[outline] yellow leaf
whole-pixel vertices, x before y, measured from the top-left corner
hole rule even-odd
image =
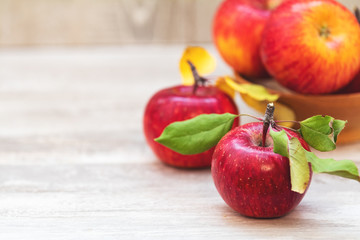
[[[283,120],[294,121],[296,120],[296,116],[293,110],[285,105],[277,102],[274,103],[275,107],[274,118],[276,120]],[[265,113],[267,105],[270,101],[259,101],[246,94],[240,94],[244,102],[251,107],[257,111],[263,114]],[[286,122],[282,123],[278,124],[287,127],[292,127],[294,123],[290,122]]]
[[[227,84],[224,77],[220,77],[216,80],[215,85],[216,87],[227,94],[228,95],[233,98],[235,97],[235,90]]]
[[[245,94],[257,101],[267,101],[272,102],[276,101],[279,97],[279,95],[270,93],[265,87],[261,85],[248,83],[240,84],[236,82],[232,79],[229,77],[225,77],[225,80],[228,85],[236,91],[237,91],[241,94]]]
[[[281,121],[282,120],[292,121],[296,121],[296,117],[295,113],[292,109],[285,105],[277,102],[274,102],[275,106],[274,119],[277,120]],[[294,123],[290,122],[283,122],[278,124],[287,127],[292,127]]]
[[[194,79],[192,74],[191,69],[187,61],[191,61],[193,63],[197,70],[200,76],[212,73],[215,70],[216,66],[216,61],[214,57],[207,52],[204,48],[200,47],[187,47],[184,52],[181,58],[179,66],[180,72],[182,77],[182,81],[184,85],[193,85],[194,83]]]
[[[229,77],[225,77],[225,82],[232,88],[236,91],[239,92],[244,102],[251,107],[257,111],[263,114],[265,113],[267,106],[268,102],[274,102],[275,107],[274,118],[276,120],[283,120],[294,121],[296,120],[296,116],[293,110],[285,105],[277,102],[279,95],[270,93],[264,86],[255,84],[247,83],[238,83]],[[279,125],[290,127],[294,124],[290,122],[286,122],[284,123],[279,123]]]

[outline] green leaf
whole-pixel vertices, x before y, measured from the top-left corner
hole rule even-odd
[[[313,172],[318,173],[326,173],[343,177],[360,181],[358,168],[357,167],[353,161],[349,160],[343,160],[337,161],[333,159],[321,159],[317,157],[314,153],[306,151],[307,158],[310,163],[311,163]]]
[[[293,137],[289,141],[289,158],[290,166],[291,186],[291,190],[297,192],[301,194],[305,192],[306,189],[309,184],[310,178],[310,170],[306,155],[306,151],[302,146],[298,139]]]
[[[319,159],[314,153],[306,151],[302,146],[298,139],[293,137],[289,141],[287,135],[284,130],[277,132],[270,130],[270,134],[274,143],[273,151],[276,153],[289,158],[291,183],[291,190],[300,193],[304,193],[310,181],[310,173],[309,162],[311,165],[314,173],[326,173],[360,181],[359,172],[357,167],[354,162],[347,160],[336,161],[333,159]],[[328,140],[332,142],[335,145],[338,135],[342,130],[345,127],[346,121],[333,119],[331,116],[316,116],[302,121],[300,131],[306,141],[312,146],[319,150],[321,144],[326,144]],[[329,150],[328,146],[322,149]]]
[[[283,130],[276,132],[271,129],[270,130],[270,134],[273,140],[274,144],[273,152],[281,155],[287,157],[289,157],[288,140],[288,138],[286,132]]]
[[[332,132],[332,130],[330,127],[330,122],[333,121],[333,118],[329,116],[322,116],[318,115],[307,119],[301,122],[300,123],[300,130],[301,134],[306,142],[311,146],[320,151],[330,151],[335,149],[336,147],[335,143],[331,140],[329,136]]]
[[[334,141],[336,144],[337,138],[340,132],[344,129],[345,125],[347,122],[348,121],[339,120],[335,119],[333,122],[332,126],[334,130]]]
[[[273,140],[274,144],[273,151],[276,153],[289,158],[290,169],[291,185],[291,190],[303,194],[309,184],[310,178],[310,171],[308,162],[306,156],[306,150],[302,146],[298,139],[293,137],[289,140],[287,135],[284,130],[277,132],[270,130],[270,134]]]
[[[155,141],[181,154],[188,155],[201,153],[215,146],[226,133],[231,130],[234,120],[238,115],[227,113],[223,114],[203,114],[189,120],[179,122],[175,122],[167,126],[159,138],[155,139]]]
[[[311,129],[315,130],[320,133],[324,134],[329,135],[332,131],[330,127],[330,122],[333,121],[333,118],[329,116],[325,116],[318,115],[311,117],[301,122],[301,125]]]
[[[336,149],[336,144],[337,138],[342,129],[345,127],[346,121],[333,119],[334,117],[317,115],[317,116],[312,117],[300,122],[300,132],[305,141],[311,146],[320,151],[330,151]]]

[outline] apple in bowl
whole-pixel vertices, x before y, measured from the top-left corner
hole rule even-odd
[[[304,94],[325,94],[335,92],[349,83],[354,77],[360,69],[360,26],[355,16],[341,4],[333,0],[292,0],[284,3],[273,11],[264,29],[262,42],[260,47],[261,57],[264,64],[269,73],[282,85],[294,91]]]
[[[360,93],[360,69],[358,73],[351,82],[339,91],[337,92],[341,94],[354,93]],[[356,8],[355,11],[355,15],[360,25],[360,9],[358,8]]]
[[[242,75],[252,78],[267,77],[268,74],[261,60],[259,51],[262,33],[264,27],[270,15],[270,12],[278,5],[287,0],[225,0],[219,7],[213,21],[213,36],[214,42],[218,50],[225,62],[237,72]]]

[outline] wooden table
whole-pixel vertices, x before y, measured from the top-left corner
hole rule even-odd
[[[74,48],[2,49],[0,53],[0,239],[8,240],[15,239],[87,239],[314,239],[360,239],[360,183],[325,175],[315,175],[310,189],[301,204],[287,216],[271,220],[257,220],[241,216],[228,207],[219,196],[213,184],[209,169],[188,171],[171,168],[160,163],[145,144],[142,132],[142,116],[145,104],[152,94],[161,88],[181,83],[177,68],[183,46],[130,46],[126,47]],[[346,158],[355,160],[360,167],[360,142],[340,147],[334,152],[321,155],[342,159]],[[228,74],[232,72],[221,63],[216,74]],[[241,100],[237,99],[242,112],[254,113]]]

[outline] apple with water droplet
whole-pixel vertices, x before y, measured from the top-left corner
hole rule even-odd
[[[251,78],[267,77],[268,74],[261,60],[259,51],[263,29],[273,9],[286,0],[225,0],[219,7],[213,21],[213,36],[214,42],[218,50],[225,62],[241,75]]]

